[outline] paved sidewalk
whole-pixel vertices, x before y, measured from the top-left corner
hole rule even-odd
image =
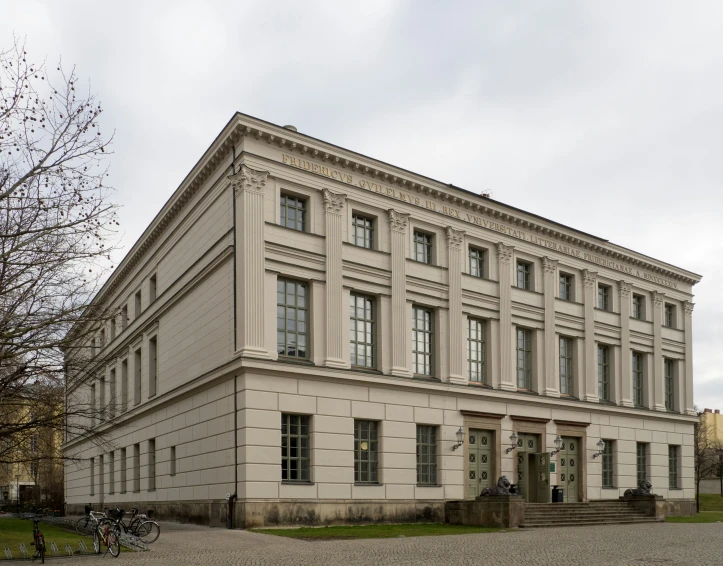
[[[124,553],[117,559],[105,558],[112,564],[166,564],[174,566],[191,565],[314,565],[359,565],[380,564],[417,566],[442,564],[447,565],[520,566],[525,565],[585,566],[612,565],[638,566],[649,565],[684,566],[723,565],[723,524],[653,524],[563,528],[433,537],[308,542],[242,531],[232,531],[163,522],[161,538],[145,553]],[[85,558],[84,563],[95,560]]]

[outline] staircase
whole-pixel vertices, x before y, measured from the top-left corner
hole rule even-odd
[[[522,528],[534,528],[632,523],[645,523],[656,522],[655,517],[650,517],[634,508],[624,501],[614,500],[603,500],[581,503],[525,503],[525,519]]]

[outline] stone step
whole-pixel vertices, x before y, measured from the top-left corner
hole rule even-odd
[[[558,517],[562,516],[567,517],[583,517],[614,516],[645,516],[643,513],[634,511],[613,511],[595,512],[592,511],[588,512],[526,512],[525,517]]]
[[[595,520],[591,519],[579,520],[559,520],[540,521],[538,522],[525,520],[524,524],[519,527],[524,528],[564,527],[577,526],[590,526],[608,524],[634,524],[643,523],[660,522],[656,519],[651,517],[640,517],[636,518],[629,518],[618,520],[609,520],[603,519]]]

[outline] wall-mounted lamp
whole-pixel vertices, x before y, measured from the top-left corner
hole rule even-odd
[[[560,452],[562,447],[564,443],[559,434],[555,438],[554,442],[556,449],[552,452],[550,453],[550,457],[554,457],[556,454]]]
[[[600,439],[596,445],[598,450],[597,452],[593,454],[593,458],[597,458],[597,457],[602,455],[605,447],[605,443],[604,440]]]
[[[512,434],[509,438],[511,443],[510,447],[506,449],[506,453],[510,453],[512,451],[516,449],[517,445],[518,436],[514,430]]]
[[[455,450],[461,446],[463,445],[465,433],[461,426],[458,431],[456,433],[457,443],[453,445],[452,449]]]

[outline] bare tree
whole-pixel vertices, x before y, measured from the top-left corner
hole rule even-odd
[[[719,469],[719,451],[721,447],[720,443],[716,437],[715,433],[710,426],[709,422],[705,420],[704,415],[705,414],[698,412],[699,419],[694,428],[694,464],[696,491],[696,503],[697,511],[700,512],[700,480],[715,476]]]
[[[91,370],[92,356],[76,345],[85,343],[84,336],[96,329],[92,326],[110,315],[91,303],[109,267],[114,227],[118,225],[110,188],[106,186],[108,147],[113,138],[102,133],[99,125],[102,107],[89,89],[81,89],[75,69],[67,70],[60,63],[52,69],[29,61],[23,43],[16,40],[12,48],[0,52],[0,463],[25,463],[28,439],[42,431],[55,430],[63,437],[87,433],[87,417],[100,409],[85,402],[64,406],[66,374],[81,377]],[[90,323],[76,324],[81,316]],[[70,369],[63,360],[66,355],[71,362]],[[72,328],[73,342],[67,338]],[[52,457],[60,457],[56,449]]]

